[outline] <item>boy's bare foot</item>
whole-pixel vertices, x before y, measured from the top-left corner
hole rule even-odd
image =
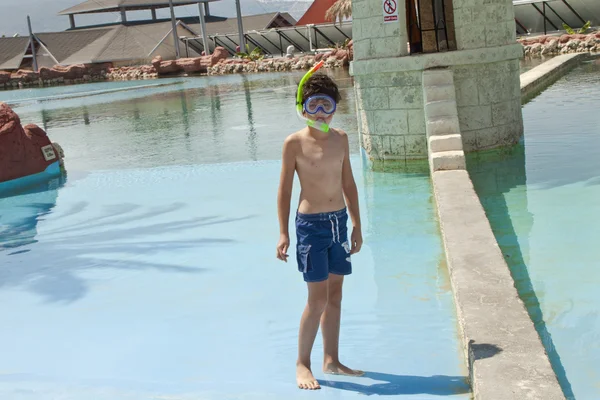
[[[364,371],[350,369],[339,362],[326,364],[323,368],[323,372],[327,374],[338,375],[342,375],[358,377],[365,375]]]
[[[310,369],[306,366],[302,364],[297,364],[297,373],[296,371],[297,379],[297,384],[300,389],[317,390],[321,388],[318,382],[314,377]]]

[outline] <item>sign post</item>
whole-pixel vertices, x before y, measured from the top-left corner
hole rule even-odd
[[[382,0],[383,8],[383,19],[384,23],[394,22],[398,21],[398,6],[397,2],[403,0]]]

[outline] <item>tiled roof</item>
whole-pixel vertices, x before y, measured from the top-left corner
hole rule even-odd
[[[271,27],[269,26],[279,14],[283,19],[288,21],[291,25],[295,25],[296,21],[292,16],[287,13],[269,13],[263,14],[242,17],[243,31],[264,30]],[[237,18],[228,18],[221,21],[207,22],[206,26],[208,35],[225,34],[230,34],[238,32]],[[189,23],[185,22],[189,27],[199,34],[201,30],[200,24],[198,18],[195,18],[195,22]]]
[[[88,63],[107,45],[114,34],[115,28],[106,28],[102,29],[95,29],[77,32],[69,31],[65,32],[47,33],[43,33],[35,34],[38,38],[48,49],[57,60],[62,64]]]
[[[10,70],[19,68],[21,64],[27,46],[29,42],[29,37],[17,37],[15,38],[0,38],[0,70]]]

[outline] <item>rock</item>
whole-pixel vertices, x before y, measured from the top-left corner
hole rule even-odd
[[[559,41],[560,43],[564,44],[568,42],[571,38],[571,36],[567,34],[564,34],[560,36]]]
[[[531,45],[530,51],[532,54],[536,54],[541,52],[543,45],[539,43],[534,43],[536,44]]]
[[[72,80],[81,79],[85,75],[86,71],[86,67],[82,64],[75,64],[64,67],[62,66],[56,66],[51,69],[55,70],[62,76],[66,79]]]
[[[57,161],[61,161],[64,156],[60,147],[52,144],[44,131],[36,125],[30,124],[23,127],[17,114],[5,103],[0,103],[0,182],[11,180],[42,172],[50,165]]]
[[[206,67],[201,65],[200,58],[189,58],[185,59],[180,59],[175,62],[181,69],[187,73],[206,72]]]
[[[156,61],[156,59],[151,62],[159,75],[171,74],[183,71],[182,67],[178,65],[176,60],[160,61]],[[158,59],[159,58],[163,59],[159,55]]]
[[[4,84],[9,82],[11,78],[11,74],[10,72],[0,71],[0,84]]]
[[[545,45],[541,52],[541,55],[545,55],[552,54],[558,51],[558,47],[559,43],[558,40],[554,39]]]
[[[221,47],[216,47],[213,53],[210,57],[211,60],[209,66],[213,66],[222,61],[222,60],[226,60],[229,56],[229,54],[225,48]]]
[[[16,74],[20,77],[20,81],[23,82],[30,82],[37,81],[39,77],[38,73],[32,71],[26,70],[18,70]]]

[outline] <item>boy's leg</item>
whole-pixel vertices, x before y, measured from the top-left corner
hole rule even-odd
[[[310,357],[315,338],[318,330],[321,317],[327,305],[327,300],[328,282],[327,280],[318,282],[308,282],[308,300],[300,322],[297,367],[297,383],[299,388],[304,389],[320,389],[320,385],[314,377],[311,371],[311,366]]]
[[[325,373],[358,376],[364,375],[363,371],[350,369],[342,364],[339,359],[339,339],[341,316],[341,310],[342,290],[344,275],[332,274],[329,275],[328,284],[328,292],[327,305],[321,317],[321,328],[323,336],[324,352],[324,359],[323,370]]]

